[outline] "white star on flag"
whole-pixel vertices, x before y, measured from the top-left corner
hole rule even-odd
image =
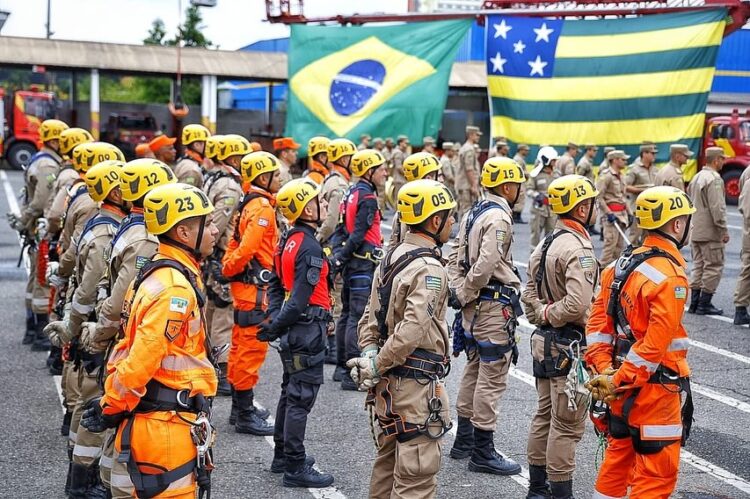
[[[543,23],[540,29],[534,28],[533,31],[537,34],[535,42],[540,42],[538,41],[543,40],[549,43],[549,35],[555,30],[547,28],[546,23]]]
[[[530,76],[537,74],[540,76],[544,76],[544,71],[543,73],[544,68],[548,63],[541,60],[540,56],[538,54],[534,61],[528,61],[528,63],[531,67]]]
[[[493,66],[493,72],[504,73],[504,65],[508,60],[502,58],[498,51],[495,56],[492,58],[490,60]]]
[[[495,31],[494,38],[502,37],[503,39],[507,39],[507,34],[512,28],[511,26],[507,25],[504,19],[502,19],[500,24],[494,24]]]
[[[513,44],[514,48],[514,53],[517,53],[522,54],[524,51],[526,47],[522,40],[518,40],[517,42]]]

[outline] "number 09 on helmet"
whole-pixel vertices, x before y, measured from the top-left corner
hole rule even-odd
[[[448,188],[443,184],[434,180],[422,179],[407,183],[399,190],[397,210],[401,221],[408,225],[418,225],[439,212],[453,209],[458,205]]]

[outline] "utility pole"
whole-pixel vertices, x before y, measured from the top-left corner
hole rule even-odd
[[[52,34],[51,27],[51,0],[47,0],[47,10],[46,31],[46,39],[50,39],[53,33]]]

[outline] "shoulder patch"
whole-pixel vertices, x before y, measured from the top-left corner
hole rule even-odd
[[[595,263],[594,257],[590,256],[580,256],[579,258],[578,256],[579,262],[580,264],[583,269],[590,269],[594,267]]]
[[[179,334],[183,328],[184,321],[178,320],[167,320],[165,328],[165,335],[170,342],[174,341],[174,340]]]
[[[234,205],[236,200],[235,199],[235,198],[230,196],[224,199],[224,204],[229,206],[230,205]]]
[[[311,256],[310,258],[309,256],[309,265],[316,268],[321,269],[323,268],[323,264],[324,262],[323,258]]]
[[[195,179],[192,177],[188,177],[184,179],[183,182],[190,185],[194,185],[195,183]]]
[[[173,312],[182,313],[187,312],[188,300],[178,297],[172,297],[170,301],[170,305],[169,310]]]
[[[585,271],[584,274],[586,281],[593,285],[594,283],[594,272],[592,271]]]
[[[687,295],[687,291],[686,287],[680,286],[678,286],[674,288],[675,299],[686,299]]]
[[[143,256],[137,256],[136,259],[135,266],[136,270],[140,270],[144,265],[150,261],[150,258]]]
[[[257,223],[259,226],[266,227],[269,225],[269,220],[264,218],[259,218]]]
[[[499,243],[503,243],[505,240],[507,234],[507,230],[496,230],[496,239]]]
[[[317,285],[320,280],[320,268],[311,267],[307,270],[306,277],[309,284],[313,286]]]
[[[425,283],[427,290],[440,290],[442,286],[442,278],[437,276],[425,276]]]

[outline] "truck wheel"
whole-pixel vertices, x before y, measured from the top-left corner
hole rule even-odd
[[[726,203],[729,205],[737,205],[740,192],[739,180],[742,174],[742,170],[735,168],[726,169],[721,173],[725,184]]]
[[[13,169],[21,170],[23,166],[28,165],[32,157],[37,151],[37,150],[32,144],[24,142],[18,142],[10,146],[7,156],[7,160]]]

